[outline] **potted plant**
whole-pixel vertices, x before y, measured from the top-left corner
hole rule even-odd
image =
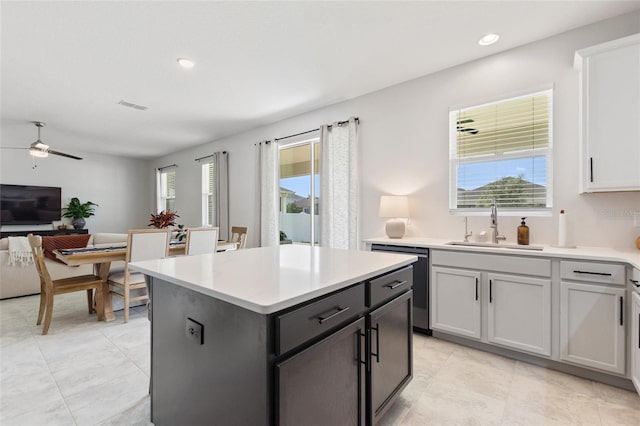
[[[72,219],[71,223],[75,229],[83,229],[86,223],[84,219],[94,215],[94,206],[98,206],[97,204],[90,201],[84,202],[86,203],[81,203],[77,197],[72,197],[68,205],[64,209],[63,217]]]
[[[163,211],[157,214],[151,214],[150,222],[147,226],[152,226],[159,229],[165,228],[171,226],[175,226],[175,219],[180,216],[177,213],[170,210]]]

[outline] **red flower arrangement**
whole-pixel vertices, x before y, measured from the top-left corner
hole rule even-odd
[[[170,210],[164,211],[164,210],[157,214],[151,214],[150,222],[147,226],[152,226],[159,229],[165,228],[171,226],[175,226],[175,219],[180,216],[177,213]]]

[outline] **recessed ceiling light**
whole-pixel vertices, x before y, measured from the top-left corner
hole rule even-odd
[[[478,44],[482,46],[487,46],[497,42],[500,36],[497,34],[490,33],[485,35],[479,39]]]
[[[185,58],[178,58],[177,61],[180,66],[184,68],[193,68],[195,64],[192,60]]]

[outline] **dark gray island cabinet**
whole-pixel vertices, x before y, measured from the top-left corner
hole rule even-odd
[[[242,273],[228,269],[248,255],[237,252],[140,262],[135,266],[148,275],[152,287],[151,378],[151,420],[157,425],[365,425],[376,423],[412,378],[412,264],[416,257],[401,255],[288,246],[281,248],[244,250],[268,253],[277,252],[275,268],[267,263],[247,265]],[[250,285],[255,291],[237,290],[230,284],[206,284],[207,280],[234,277],[240,279],[254,274],[254,283],[235,282],[238,287]],[[196,279],[175,278],[181,271],[194,271],[199,268]]]

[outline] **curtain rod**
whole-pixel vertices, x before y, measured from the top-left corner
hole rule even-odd
[[[173,167],[179,167],[175,164],[170,164],[172,165],[169,165],[162,167],[157,168],[157,170],[161,171],[162,170]]]
[[[215,153],[210,155],[209,155],[198,158],[197,158],[193,161],[199,161],[208,158],[214,157],[217,153]],[[227,154],[227,151],[222,151],[222,154]]]
[[[313,129],[295,134],[290,135],[283,137],[274,139],[276,142],[285,139],[294,137],[299,136],[310,133],[320,130],[320,128],[315,128],[317,129]],[[341,125],[345,124],[349,122],[349,120],[344,120],[346,121],[341,121],[336,123],[337,125]],[[355,117],[355,121],[359,123],[359,117]],[[331,125],[326,126],[330,128],[333,126]]]

